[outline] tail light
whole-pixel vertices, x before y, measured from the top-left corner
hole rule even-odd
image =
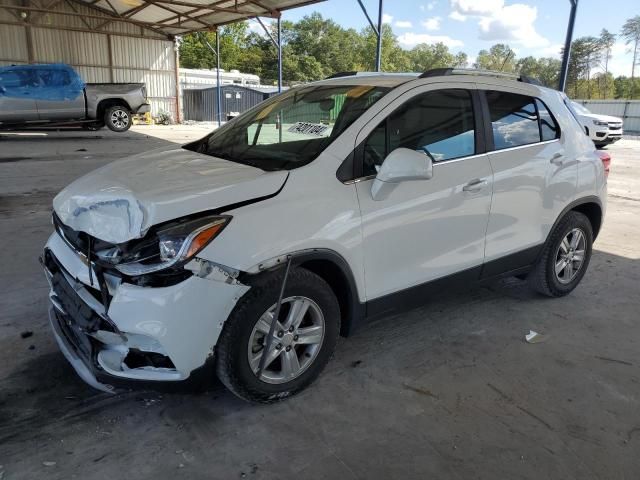
[[[611,157],[609,153],[601,150],[598,150],[597,152],[603,164],[605,173],[605,176],[608,177],[610,171]]]

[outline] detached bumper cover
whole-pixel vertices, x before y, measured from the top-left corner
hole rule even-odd
[[[234,285],[194,275],[176,285],[158,288],[142,287],[112,280],[108,282],[111,299],[107,313],[96,298],[97,294],[90,282],[86,261],[68,246],[58,234],[54,233],[47,244],[45,251],[45,271],[51,287],[50,297],[52,302],[50,322],[57,341],[64,355],[87,383],[104,391],[112,391],[111,383],[121,385],[123,380],[138,382],[173,382],[186,380],[210,359],[225,321],[238,300],[250,288],[243,285]],[[160,358],[164,361],[158,365],[140,365],[139,358]]]

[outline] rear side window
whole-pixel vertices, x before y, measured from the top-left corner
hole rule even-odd
[[[475,133],[472,101],[470,92],[462,89],[448,89],[435,91],[417,95],[401,106],[375,128],[364,143],[364,155],[363,176],[376,175],[378,168],[390,152],[401,147],[428,153],[438,162],[475,154]]]
[[[541,137],[535,103],[533,97],[508,92],[492,91],[487,91],[486,96],[489,108],[495,149],[497,150],[531,144],[539,142]]]
[[[71,81],[70,75],[68,71],[62,70],[54,70],[42,69],[37,71],[37,74],[39,82],[39,86],[44,87],[62,87],[70,85]]]
[[[542,141],[553,140],[560,137],[560,130],[557,123],[544,103],[538,99],[535,100],[538,110],[540,126],[540,130]]]
[[[23,88],[27,88],[34,85],[33,75],[31,71],[27,69],[13,69],[11,70],[7,70],[0,72],[0,86],[6,89]]]

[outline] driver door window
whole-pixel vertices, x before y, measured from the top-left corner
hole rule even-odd
[[[439,162],[467,156],[475,154],[475,135],[472,99],[469,91],[461,89],[445,89],[426,93],[413,98],[395,111],[375,128],[364,143],[363,176],[374,176],[387,155],[395,149],[402,147],[424,152],[430,154],[435,162]]]

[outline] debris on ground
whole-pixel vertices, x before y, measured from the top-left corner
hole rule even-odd
[[[34,346],[33,344],[29,346],[28,349],[31,350],[35,350],[35,344]]]
[[[22,339],[25,339],[30,337],[33,336],[33,331],[25,330],[27,331],[20,332],[22,333],[20,335]]]
[[[548,336],[546,335],[541,334],[532,330],[530,330],[528,334],[525,336],[526,342],[532,344],[545,342],[548,338]]]
[[[56,462],[52,461],[46,461],[42,462],[42,464],[47,467],[51,467],[56,465]]]

